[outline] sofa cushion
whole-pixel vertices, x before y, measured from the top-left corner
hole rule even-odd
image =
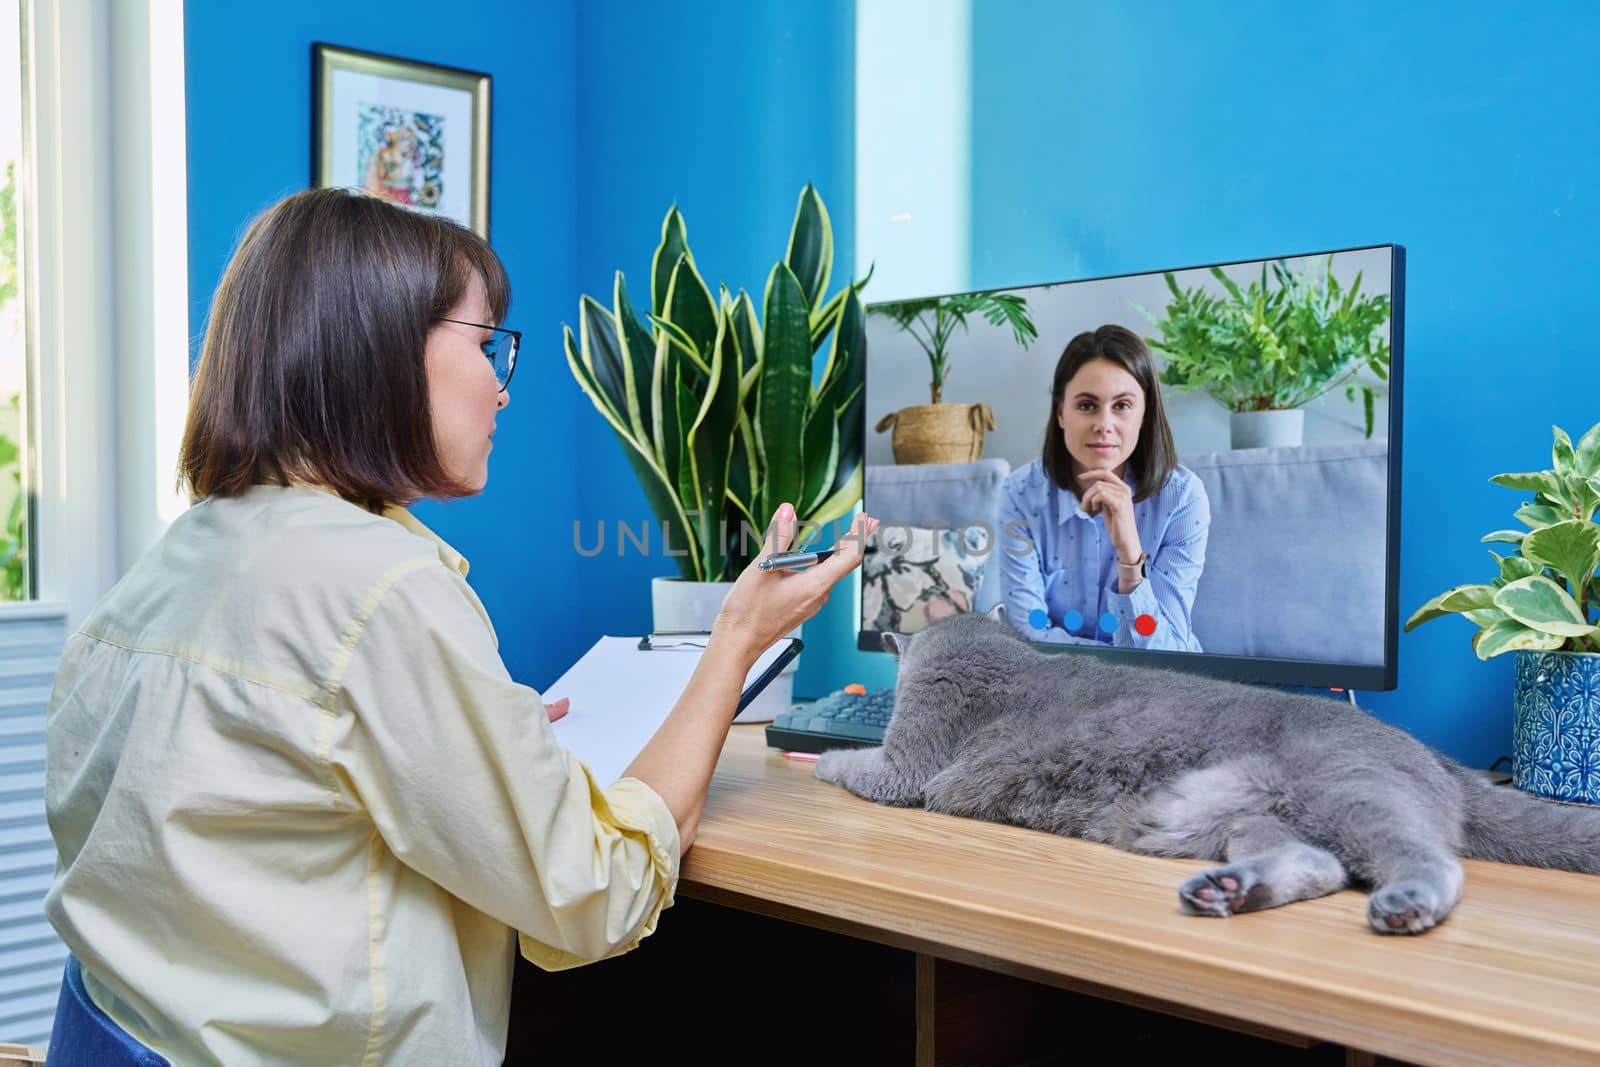
[[[1381,666],[1384,639],[1388,448],[1386,440],[1349,443],[1219,451],[1180,456],[1180,463],[1200,477],[1208,495],[1212,517],[1205,562],[1192,613],[1193,630],[1207,653]]]

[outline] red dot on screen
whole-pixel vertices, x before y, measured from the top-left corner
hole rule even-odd
[[[1147,637],[1154,633],[1157,627],[1157,621],[1151,614],[1139,614],[1134,621],[1134,628],[1138,634]]]

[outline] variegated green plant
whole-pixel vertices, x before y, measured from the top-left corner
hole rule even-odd
[[[1513,650],[1546,650],[1600,652],[1600,628],[1594,616],[1600,611],[1600,525],[1593,520],[1600,505],[1600,424],[1593,426],[1575,445],[1561,427],[1554,427],[1553,469],[1542,471],[1496,475],[1493,483],[1536,494],[1534,500],[1519,507],[1514,516],[1530,530],[1497,530],[1483,537],[1484,542],[1516,545],[1515,553],[1503,557],[1491,550],[1500,572],[1490,583],[1455,586],[1424,604],[1406,623],[1405,630],[1448,613],[1461,613],[1481,627],[1472,644],[1481,660]]]
[[[615,274],[611,308],[586,295],[580,298],[578,332],[564,326],[565,351],[572,374],[617,435],[645,491],[684,579],[710,581],[735,579],[760,548],[760,538],[781,503],[792,502],[802,523],[822,526],[846,515],[860,499],[863,474],[865,328],[857,281],[826,299],[834,249],[829,217],[820,195],[808,184],[800,195],[784,259],[770,271],[759,316],[751,296],[722,287],[714,299],[693,258],[683,217],[674,206],[667,212],[652,263],[652,313],[637,314],[620,271]],[[820,376],[814,374],[814,359],[827,352]]]
[[[1283,261],[1262,265],[1259,281],[1251,280],[1243,288],[1218,266],[1210,271],[1226,292],[1226,298],[1212,295],[1203,288],[1181,289],[1171,271],[1163,275],[1173,298],[1159,319],[1138,304],[1132,304],[1155,323],[1162,336],[1145,338],[1150,347],[1165,354],[1161,383],[1183,393],[1199,386],[1232,412],[1296,409],[1343,384],[1347,400],[1362,399],[1365,435],[1370,438],[1374,430],[1376,393],[1372,386],[1354,380],[1363,368],[1380,381],[1388,381],[1391,353],[1387,330],[1391,307],[1388,293],[1363,293],[1360,272],[1346,289],[1333,274],[1331,254],[1319,272],[1313,265],[1292,272]]]

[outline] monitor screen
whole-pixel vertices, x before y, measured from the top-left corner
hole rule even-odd
[[[1400,385],[1403,341],[1403,248],[1386,245],[868,304],[864,508],[883,523],[863,559],[860,648],[880,650],[885,632],[913,633],[951,614],[1002,608],[1006,621],[1042,649],[1116,657],[1264,683],[1375,689],[1395,686]]]

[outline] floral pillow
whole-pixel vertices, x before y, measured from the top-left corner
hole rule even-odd
[[[878,530],[864,553],[862,565],[863,613],[865,628],[883,632],[914,633],[943,618],[973,611],[989,550],[984,529],[969,527],[962,530],[936,529],[887,524]]]

